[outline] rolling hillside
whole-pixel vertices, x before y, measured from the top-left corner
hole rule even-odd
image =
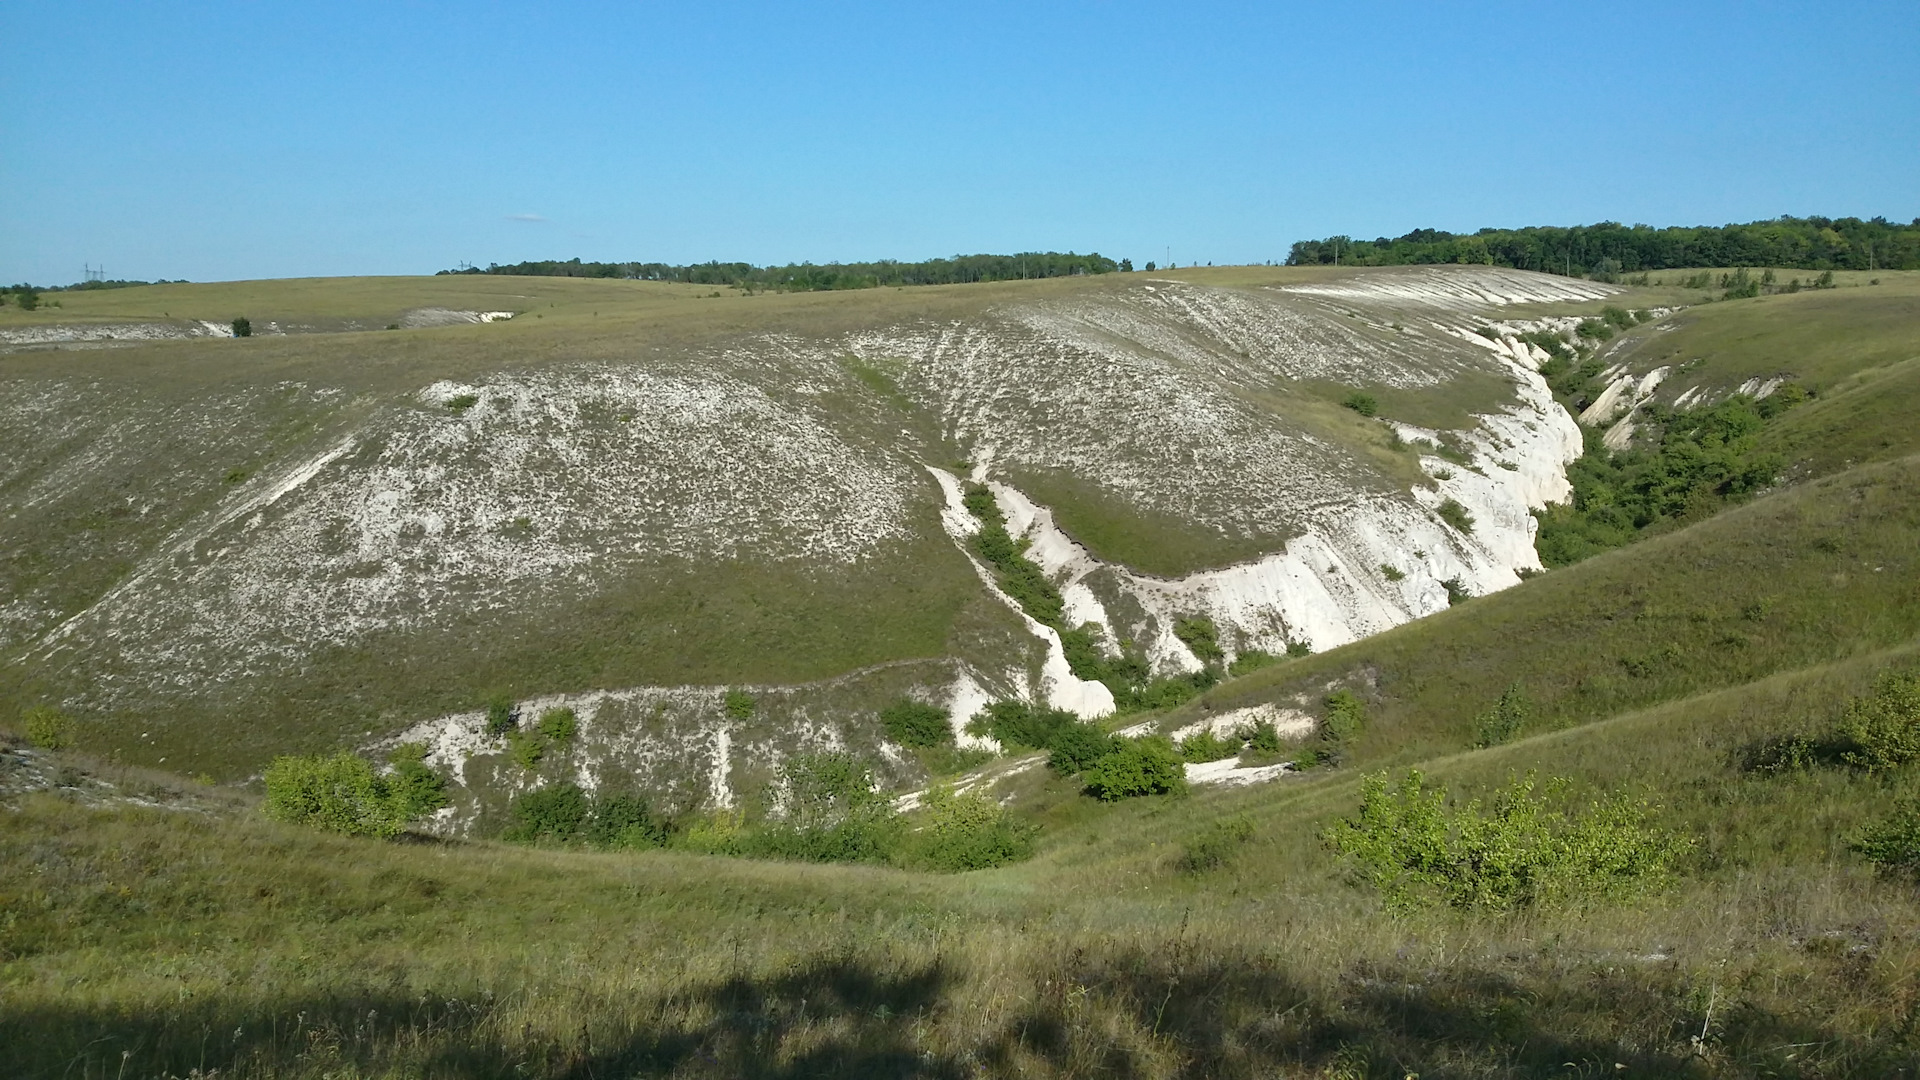
[[[1816,392],[1759,430],[1786,479],[1758,496],[1556,570],[1520,559],[1524,508],[1588,442],[1556,425],[1521,335],[1613,303],[1658,309],[1685,298],[1651,290],[1499,308],[1451,269],[1317,277],[1226,267],[1185,280],[1065,281],[997,294],[967,319],[997,326],[1004,303],[1153,312],[1163,290],[1213,291],[1358,325],[1432,325],[1433,362],[1462,372],[1399,407],[1388,376],[1280,380],[1242,400],[1279,446],[1294,437],[1349,469],[1347,502],[1270,521],[1272,548],[1153,570],[1161,526],[1124,487],[1049,504],[1017,431],[1058,387],[1039,377],[1001,398],[927,389],[947,354],[856,350],[844,305],[959,304],[943,295],[685,299],[661,292],[619,332],[679,351],[698,339],[669,307],[779,302],[830,346],[759,381],[770,411],[726,413],[756,438],[700,442],[698,397],[647,413],[668,373],[694,387],[698,371],[580,358],[438,370],[413,355],[494,350],[529,323],[16,353],[0,359],[15,403],[58,387],[182,418],[240,391],[228,347],[261,350],[251,379],[311,381],[349,346],[367,355],[344,402],[203,425],[166,443],[161,420],[86,440],[87,407],[64,412],[77,434],[9,475],[9,493],[81,486],[59,511],[11,494],[18,513],[72,526],[9,565],[58,611],[18,632],[11,694],[65,702],[98,673],[135,678],[139,648],[217,646],[236,666],[207,668],[224,702],[281,693],[273,709],[178,703],[150,713],[92,705],[72,752],[0,747],[0,1042],[23,1075],[436,1077],[1125,1075],[1149,1077],[1900,1076],[1920,1069],[1920,896],[1903,872],[1877,872],[1857,848],[1864,829],[1920,798],[1916,766],[1851,762],[1833,733],[1893,676],[1920,670],[1920,460],[1908,432],[1920,323],[1902,312],[1910,281],[1691,306],[1624,331],[1597,354],[1635,379],[1703,357],[1635,410],[1787,377]],[[1223,681],[1181,706],[1105,722],[1186,734],[1256,714],[1281,721],[1292,760],[1326,734],[1336,699],[1361,707],[1334,766],[1260,772],[1271,781],[1102,803],[1028,754],[999,759],[982,782],[1039,832],[1032,859],[963,875],[719,857],[677,848],[611,854],[414,834],[401,843],[345,838],[264,820],[248,788],[184,781],[171,770],[245,772],[285,746],[379,746],[406,730],[430,736],[457,785],[440,832],[493,819],[514,790],[625,774],[719,822],[797,747],[845,746],[870,754],[889,784],[919,784],[923,764],[885,741],[875,715],[904,693],[970,710],[966,694],[1061,692],[1058,633],[1029,619],[974,554],[963,477],[976,476],[1072,606],[1142,639],[1174,618],[1210,612],[1230,653],[1316,634],[1314,651]],[[1354,818],[1369,784],[1399,781],[1416,768],[1452,809],[1497,807],[1529,776],[1578,805],[1621,797],[1682,845],[1669,873],[1640,891],[1495,911],[1469,905],[1396,908],[1322,838]],[[577,402],[630,385],[631,424],[689,423],[625,466],[668,459],[682,477],[704,456],[775,445],[755,467],[778,472],[786,455],[846,453],[821,503],[794,504],[775,485],[713,512],[762,526],[751,548],[701,548],[730,534],[664,515],[716,488],[627,484]],[[255,636],[313,596],[397,622],[380,644],[323,653],[307,685],[419,705],[347,714],[293,693]],[[721,569],[635,558],[558,514],[509,547],[472,523],[509,514],[524,476],[592,475],[539,501],[614,516],[633,539]],[[571,703],[582,721],[579,743],[527,771],[486,738],[471,686],[510,690],[525,714]],[[446,531],[362,578],[333,577],[355,548],[298,547],[310,522],[351,522],[365,545],[382,490],[397,517],[437,507]],[[493,640],[587,657],[521,684],[455,650]],[[179,493],[170,509],[86,518],[132,477]],[[1271,636],[1233,605],[1268,582],[1271,605],[1320,612]],[[1426,574],[1479,567],[1483,594],[1419,608]],[[744,385],[766,356],[738,344],[696,355]],[[219,447],[270,428],[249,475],[228,483]],[[689,676],[646,676],[647,650],[678,637]],[[656,639],[602,637],[644,609],[672,613]],[[1214,480],[1141,479],[1182,492],[1198,522]],[[179,597],[179,623],[142,623],[159,583]],[[1438,516],[1440,491],[1472,505],[1471,532]],[[1388,557],[1405,576],[1331,590]],[[405,683],[447,671],[449,708]],[[1374,393],[1384,420],[1338,406],[1354,388]],[[812,373],[812,406],[778,389],[794,370]],[[455,595],[474,621],[443,626],[438,590]],[[1112,447],[1064,422],[1048,430],[1075,446]],[[97,653],[98,626],[117,628],[126,657]],[[522,560],[548,559],[538,577],[492,580]],[[1354,519],[1404,523],[1400,534],[1340,528]],[[1006,346],[1011,369],[1052,337]],[[1226,399],[1190,357],[1182,375]],[[1257,465],[1246,444],[1206,451]],[[874,545],[835,565],[837,543]],[[248,593],[229,583],[278,566]],[[556,596],[552,623],[526,614]]]
[[[1448,580],[1476,595],[1508,587],[1533,566],[1531,507],[1560,496],[1579,435],[1531,370],[1542,358],[1514,339],[1475,333],[1515,303],[1583,311],[1612,287],[1511,271],[1453,268],[1354,274],[1309,270],[1093,278],[854,293],[750,296],[655,283],[509,278],[247,283],[68,293],[60,310],[6,314],[24,327],[201,324],[244,311],[261,330],[252,338],[16,345],[0,367],[7,562],[0,645],[12,659],[1,690],[16,706],[50,701],[79,719],[82,745],[126,760],[231,778],[258,771],[272,755],[459,727],[492,695],[582,709],[587,759],[716,779],[704,796],[723,805],[797,747],[878,743],[867,701],[906,692],[950,706],[960,720],[989,698],[1036,697],[1093,717],[1114,707],[1106,688],[1069,672],[1055,629],[1033,623],[985,580],[967,552],[962,485],[986,481],[1035,558],[1064,585],[1070,625],[1091,622],[1162,675],[1200,667],[1173,629],[1181,617],[1211,617],[1229,651],[1327,648],[1445,608]],[[716,710],[730,685],[767,701],[748,731]],[[448,736],[439,765],[501,748]],[[1340,406],[1359,392],[1377,417]]]

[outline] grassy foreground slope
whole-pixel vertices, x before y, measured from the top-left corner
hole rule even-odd
[[[179,1075],[216,1068],[225,1076],[1265,1076],[1893,1076],[1920,1069],[1920,901],[1910,883],[1878,878],[1846,846],[1859,826],[1920,789],[1912,770],[1875,774],[1833,766],[1774,776],[1742,768],[1747,749],[1771,737],[1820,731],[1886,670],[1916,667],[1912,508],[1920,461],[1909,459],[1846,472],[1333,652],[1230,685],[1267,694],[1373,671],[1374,721],[1356,757],[1419,767],[1460,797],[1482,795],[1529,769],[1572,778],[1578,794],[1622,790],[1657,803],[1659,822],[1697,841],[1671,888],[1615,905],[1538,909],[1500,918],[1433,910],[1390,916],[1315,839],[1320,829],[1353,810],[1364,769],[1340,768],[1260,787],[1100,806],[1053,782],[1031,803],[1050,826],[1033,862],[960,876],[717,860],[667,852],[614,856],[450,843],[392,845],[336,839],[242,818],[127,807],[92,810],[46,794],[17,801],[0,833],[0,1041],[29,1077]],[[1644,690],[1560,701],[1541,732],[1503,746],[1469,751],[1456,705],[1571,664],[1605,668],[1646,610],[1668,612],[1641,641],[1693,633]],[[1182,856],[1229,819],[1250,826],[1212,869],[1184,870]],[[1746,662],[1706,648],[1729,618],[1751,623]],[[1747,579],[1781,595],[1758,621],[1737,614]]]

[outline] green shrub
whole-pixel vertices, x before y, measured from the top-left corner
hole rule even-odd
[[[723,708],[726,716],[732,721],[742,722],[753,716],[757,703],[753,695],[738,689],[728,689],[724,695]]]
[[[411,742],[398,745],[389,756],[391,771],[385,778],[390,796],[398,806],[405,819],[410,821],[450,805],[444,778],[424,763],[428,748],[423,743]]]
[[[1304,749],[1289,763],[1295,771],[1309,771],[1327,763],[1321,749],[1310,747]]]
[[[534,790],[518,796],[510,806],[511,823],[501,836],[505,840],[530,843],[542,841],[561,844],[570,843],[578,837],[591,809],[587,794],[574,782],[563,782]]]
[[[1241,751],[1242,741],[1237,738],[1223,738],[1209,729],[1203,729],[1176,744],[1176,750],[1184,761],[1197,764],[1220,760],[1237,755]]]
[[[1037,828],[1016,818],[1013,814],[979,792],[955,793],[943,785],[928,790],[921,816],[923,825],[915,840],[915,862],[940,872],[960,872],[1001,866],[1026,859],[1032,855]]]
[[[1377,399],[1373,395],[1357,391],[1350,394],[1342,401],[1342,405],[1366,417],[1376,416],[1379,408]]]
[[[443,784],[421,761],[425,748],[412,743],[395,753],[396,772],[391,776],[381,776],[368,761],[345,750],[330,756],[280,756],[265,770],[266,814],[278,820],[345,834],[387,838],[398,834],[411,819],[445,804]]]
[[[891,862],[899,855],[906,830],[888,795],[876,789],[871,769],[857,757],[843,752],[826,752],[794,756],[783,765],[781,773],[788,811],[784,820],[742,835],[744,853],[791,860],[825,862]]]
[[[1380,569],[1382,575],[1388,582],[1398,582],[1404,580],[1406,576],[1404,572],[1389,564],[1381,564]]]
[[[232,320],[231,327],[232,335],[237,338],[243,338],[251,336],[251,324],[249,318],[241,317]]]
[[[948,711],[939,707],[903,698],[880,711],[880,721],[889,739],[904,747],[922,749],[954,745],[955,741]]]
[[[1614,334],[1613,328],[1604,321],[1591,319],[1584,319],[1575,327],[1575,332],[1579,337],[1602,341],[1609,340]]]
[[[1531,705],[1517,682],[1508,687],[1492,707],[1478,715],[1475,720],[1476,746],[1484,748],[1502,744],[1515,737],[1531,717]]]
[[[1437,515],[1445,522],[1463,534],[1472,533],[1475,522],[1469,510],[1455,499],[1449,497],[1442,500],[1436,510]]]
[[[71,733],[71,721],[55,707],[46,705],[29,707],[22,715],[22,727],[29,742],[38,748],[51,751],[65,749],[70,745]]]
[[[1240,651],[1228,666],[1228,673],[1236,677],[1248,674],[1277,662],[1279,658],[1260,649],[1249,649]]]
[[[1069,776],[1081,773],[1118,747],[1118,740],[1095,725],[1079,722],[1058,729],[1052,736],[1049,747],[1049,768],[1060,775]]]
[[[669,823],[652,812],[649,802],[641,796],[621,792],[594,796],[581,834],[585,842],[593,847],[611,850],[635,850],[657,848],[665,845],[670,835]]]
[[[518,723],[517,711],[513,699],[505,694],[494,694],[486,701],[486,730],[489,735],[496,736],[502,735],[516,728]]]
[[[1042,750],[1051,749],[1056,738],[1081,723],[1071,712],[1015,701],[1002,701],[988,704],[968,722],[966,729],[971,735],[992,737],[1005,748]]]
[[[1851,764],[1874,771],[1890,769],[1920,760],[1920,671],[1883,674],[1872,695],[1851,699],[1838,726],[1838,733],[1855,746],[1844,757]]]
[[[526,770],[534,770],[543,758],[547,748],[546,740],[538,734],[525,732],[515,729],[507,732],[507,744],[510,757],[521,767]]]
[[[1312,654],[1312,647],[1306,641],[1293,641],[1288,643],[1286,650],[1287,658],[1300,658]]]
[[[1194,616],[1177,620],[1173,634],[1204,664],[1211,664],[1224,659],[1224,652],[1218,644],[1216,627],[1209,618],[1202,616]]]
[[[1237,733],[1245,742],[1248,750],[1261,754],[1278,754],[1284,746],[1276,727],[1271,721],[1259,721]]]
[[[1188,843],[1176,863],[1182,871],[1193,874],[1203,873],[1220,869],[1229,864],[1236,852],[1254,837],[1256,831],[1253,823],[1245,816],[1236,816],[1215,822]]]
[[[1602,317],[1605,322],[1620,330],[1631,329],[1637,321],[1629,311],[1617,306],[1609,305],[1602,308]]]
[[[1329,694],[1324,700],[1326,714],[1321,730],[1323,741],[1335,744],[1345,743],[1358,735],[1365,723],[1367,712],[1365,702],[1350,690],[1342,689]]]
[[[1920,878],[1920,800],[1908,799],[1896,803],[1890,816],[1866,826],[1851,841],[1850,846],[1885,874],[1913,879]]]
[[[577,716],[573,709],[566,707],[554,707],[542,712],[537,725],[537,731],[543,737],[553,742],[562,743],[570,742],[577,734]]]
[[[1457,576],[1442,581],[1441,584],[1447,595],[1449,606],[1453,606],[1472,598],[1473,594]]]
[[[1090,622],[1059,631],[1064,656],[1072,673],[1078,678],[1092,680],[1103,680],[1110,675],[1110,663],[1103,649],[1104,633],[1098,624]]]
[[[476,405],[479,400],[479,395],[471,393],[465,393],[450,398],[446,404],[449,409],[456,413],[462,413]]]
[[[1114,801],[1123,798],[1185,791],[1186,783],[1183,763],[1169,740],[1163,736],[1146,736],[1122,740],[1117,748],[1094,763],[1085,773],[1086,792],[1103,800]]]
[[[1442,791],[1427,791],[1423,774],[1411,770],[1397,789],[1390,789],[1384,773],[1365,779],[1358,815],[1329,827],[1321,837],[1332,850],[1348,858],[1359,877],[1380,892],[1389,906],[1404,909],[1437,902],[1460,908],[1500,911],[1583,898],[1616,897],[1663,881],[1692,843],[1651,825],[1649,807],[1614,794],[1580,809],[1568,806],[1564,797],[1570,781],[1555,779],[1537,796],[1533,776],[1511,781],[1485,810],[1478,801],[1450,806]]]

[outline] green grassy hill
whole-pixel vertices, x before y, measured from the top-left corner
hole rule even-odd
[[[1477,267],[1365,274],[1273,268],[1224,274],[1123,275],[967,286],[770,295],[643,282],[542,278],[331,279],[142,287],[60,295],[61,308],[0,312],[0,520],[0,714],[49,703],[71,714],[89,751],[229,779],[256,773],[275,753],[358,746],[508,698],[745,685],[783,694],[889,665],[919,663],[921,697],[1093,697],[1047,666],[1050,644],[980,581],[945,517],[956,510],[931,469],[1001,483],[1053,513],[1059,557],[1107,568],[1105,593],[1074,593],[1075,619],[1092,618],[1161,675],[1199,666],[1171,630],[1178,618],[1210,612],[1233,650],[1345,641],[1444,606],[1443,579],[1499,589],[1529,562],[1527,505],[1552,486],[1572,430],[1517,363],[1469,330],[1514,303],[1586,305],[1608,287]],[[252,338],[13,340],[6,333],[76,326],[222,323],[245,314]],[[1313,551],[1312,582],[1266,569],[1282,602],[1255,610],[1196,574],[1288,554]],[[1401,430],[1424,432],[1480,466],[1444,481]],[[1426,551],[1402,585],[1379,580],[1376,567],[1404,547]],[[799,722],[760,744],[785,754],[825,736]],[[1435,514],[1443,498],[1472,504],[1480,524],[1469,533]],[[838,724],[831,738],[871,743],[872,717]],[[686,769],[751,783],[693,748]],[[484,326],[447,320],[486,311],[515,314]],[[1378,403],[1376,417],[1341,405],[1356,393]],[[1186,582],[1178,598],[1155,592],[1164,577]]]
[[[1888,284],[1715,303],[1623,334],[1614,363],[1710,330],[1724,343],[1702,366],[1723,390],[1778,372],[1789,352],[1817,395],[1762,430],[1790,461],[1789,482],[1719,513],[1353,642],[1236,677],[1147,722],[1166,731],[1263,704],[1323,716],[1329,694],[1347,689],[1364,705],[1364,724],[1339,746],[1342,762],[1262,784],[1102,803],[1042,767],[1009,774],[997,790],[1042,831],[1030,861],[958,875],[713,857],[676,849],[612,854],[446,839],[352,840],[265,821],[245,791],[190,783],[102,758],[145,759],[83,728],[82,754],[50,755],[10,744],[0,774],[0,1043],[22,1076],[454,1077],[1120,1075],[1150,1077],[1900,1076],[1920,1071],[1920,898],[1911,878],[1879,874],[1852,846],[1863,828],[1920,795],[1920,765],[1865,769],[1840,758],[1831,732],[1890,673],[1920,671],[1920,464],[1908,439],[1912,324],[1879,312]],[[1366,781],[1415,768],[1460,804],[1495,801],[1516,777],[1565,778],[1573,806],[1613,793],[1648,806],[1652,824],[1687,843],[1667,880],[1626,896],[1529,905],[1505,914],[1440,906],[1394,910],[1320,839],[1359,808]],[[1009,610],[955,584],[949,625],[1010,649]],[[846,684],[872,703],[918,676],[881,666]],[[1479,721],[1505,695],[1522,704],[1518,726],[1487,747]],[[765,706],[825,716],[836,699],[799,688]],[[387,334],[448,335],[481,342],[496,326]],[[140,347],[195,356],[207,344]]]

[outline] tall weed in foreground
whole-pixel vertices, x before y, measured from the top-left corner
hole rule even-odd
[[[1538,795],[1534,776],[1512,780],[1485,809],[1478,800],[1452,806],[1443,791],[1427,789],[1424,775],[1412,769],[1397,788],[1390,787],[1384,773],[1365,779],[1358,815],[1327,828],[1322,841],[1350,859],[1359,877],[1380,892],[1390,907],[1403,910],[1434,904],[1496,912],[1579,899],[1616,898],[1662,882],[1693,843],[1652,825],[1649,807],[1614,793],[1577,810],[1565,801],[1570,780],[1552,779]]]

